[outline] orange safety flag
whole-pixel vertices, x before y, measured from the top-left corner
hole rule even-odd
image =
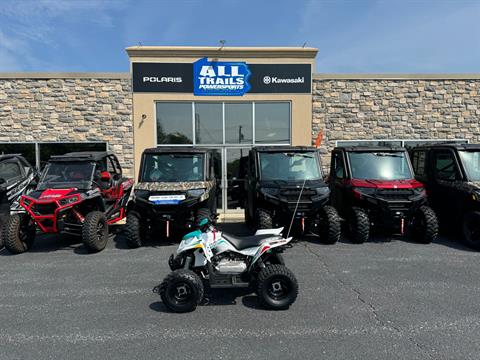
[[[320,147],[323,139],[323,133],[324,133],[323,129],[321,129],[317,136],[316,140],[315,141],[315,147],[318,148]]]

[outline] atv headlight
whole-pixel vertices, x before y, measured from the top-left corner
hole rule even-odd
[[[199,197],[205,194],[206,189],[205,188],[201,188],[199,189],[195,189],[187,190],[187,195],[190,197]]]
[[[66,206],[79,201],[80,200],[80,196],[79,195],[75,195],[73,196],[64,198],[59,200],[58,203],[61,207]]]

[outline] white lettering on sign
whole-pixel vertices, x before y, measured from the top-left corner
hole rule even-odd
[[[146,82],[165,83],[181,83],[183,82],[182,77],[146,77],[148,76],[143,77],[143,79],[144,84]]]

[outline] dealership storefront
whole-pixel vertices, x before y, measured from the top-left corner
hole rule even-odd
[[[132,66],[129,73],[0,73],[0,153],[21,153],[40,168],[50,155],[72,151],[109,149],[116,153],[127,176],[137,176],[141,152],[146,148],[161,146],[190,146],[214,148],[216,152],[218,181],[223,188],[219,204],[226,212],[240,212],[240,205],[229,194],[237,183],[239,160],[254,145],[311,145],[322,130],[324,135],[320,149],[325,170],[330,162],[329,153],[336,144],[392,144],[409,146],[428,141],[455,141],[480,143],[480,74],[313,74],[317,49],[297,48],[140,47],[126,49]]]
[[[317,49],[253,48],[198,48],[132,47],[127,49],[131,60],[133,103],[133,115],[136,171],[138,171],[139,158],[144,147],[181,146],[207,147],[215,150],[217,179],[222,188],[218,206],[226,212],[235,212],[241,210],[242,205],[231,196],[234,186],[238,186],[238,174],[240,158],[246,155],[252,146],[267,145],[311,145],[312,74]]]

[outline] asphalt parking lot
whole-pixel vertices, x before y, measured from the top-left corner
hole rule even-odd
[[[151,290],[168,272],[167,260],[175,245],[153,243],[149,246],[133,250],[127,249],[120,234],[113,239],[105,251],[92,255],[86,254],[81,244],[47,238],[37,242],[32,251],[21,255],[11,256],[4,250],[0,252],[0,359],[152,359],[268,359],[478,359],[480,355],[479,331],[480,327],[480,254],[444,238],[431,245],[421,245],[399,240],[387,242],[380,238],[362,245],[354,245],[344,240],[334,245],[323,245],[311,237],[299,242],[285,253],[285,260],[299,280],[300,292],[297,301],[288,311],[274,312],[259,308],[256,297],[245,291],[217,291],[209,295],[208,303],[187,314],[171,314]],[[236,233],[247,232],[241,224],[224,224],[225,228]]]

